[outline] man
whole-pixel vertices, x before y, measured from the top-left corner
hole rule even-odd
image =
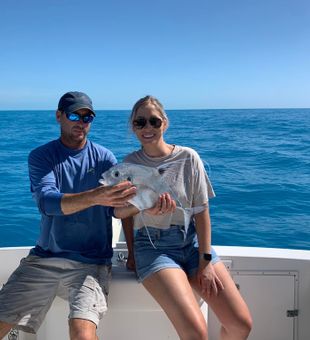
[[[80,92],[68,92],[61,97],[55,117],[61,128],[60,138],[37,148],[30,153],[28,162],[31,189],[41,214],[41,232],[36,245],[11,276],[6,284],[0,292],[0,340],[14,327],[34,334],[40,326],[56,295],[68,299],[70,308],[69,321],[70,339],[97,339],[96,326],[107,308],[107,299],[113,251],[112,246],[112,207],[122,207],[135,195],[136,189],[130,182],[124,182],[112,187],[97,186],[100,175],[116,163],[115,157],[109,150],[88,140],[87,136],[92,122],[96,115],[93,108],[91,99],[85,94]]]

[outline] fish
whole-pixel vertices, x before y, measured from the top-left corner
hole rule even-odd
[[[100,175],[99,184],[106,186],[112,186],[127,180],[131,182],[137,189],[136,195],[128,201],[130,203],[135,206],[141,211],[155,206],[161,193],[169,193],[172,199],[174,199],[176,203],[176,213],[177,211],[183,215],[185,230],[187,230],[193,215],[205,210],[206,206],[187,208],[189,207],[183,207],[173,189],[173,186],[177,186],[178,182],[174,176],[177,172],[179,168],[178,160],[158,167],[150,167],[142,165],[129,163],[120,163],[115,165]],[[183,188],[182,184],[178,189]]]
[[[160,194],[167,192],[175,199],[174,195],[168,183],[163,178],[164,168],[155,168],[137,164],[127,163],[120,163],[115,165],[101,175],[99,182],[101,185],[108,186],[112,186],[127,180],[131,182],[137,189],[137,193],[129,202],[140,210],[144,210],[153,207],[156,203]]]

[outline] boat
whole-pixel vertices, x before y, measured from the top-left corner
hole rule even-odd
[[[238,288],[249,306],[253,319],[253,328],[248,340],[310,340],[310,251],[285,249],[244,247],[214,246],[233,278]],[[177,334],[164,313],[160,307],[147,292],[142,285],[137,282],[135,274],[127,270],[125,266],[127,253],[126,245],[119,220],[114,219],[113,224],[114,231],[113,242],[114,252],[113,261],[112,280],[109,297],[109,308],[98,328],[98,339],[123,340],[153,340],[178,339]],[[66,301],[56,298],[37,334],[30,334],[14,329],[3,339],[8,340],[42,340],[69,339],[68,333],[67,316],[69,311]],[[22,257],[27,255],[31,247],[9,247],[0,249],[0,286],[6,282],[10,274],[17,266]],[[219,329],[219,324],[216,318],[205,302],[199,300],[201,309],[208,324],[209,340],[218,339]]]

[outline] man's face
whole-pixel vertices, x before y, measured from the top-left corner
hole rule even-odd
[[[80,119],[77,121],[72,121],[68,118],[66,114],[59,111],[58,110],[56,114],[57,120],[60,124],[61,128],[61,139],[64,144],[69,147],[74,148],[82,148],[85,144],[87,135],[90,129],[90,122],[84,122],[82,118],[93,114],[87,109],[81,109],[73,112],[79,116],[74,117]]]

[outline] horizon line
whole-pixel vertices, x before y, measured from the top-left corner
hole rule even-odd
[[[179,111],[190,110],[194,111],[203,110],[273,110],[294,109],[300,109],[304,110],[306,109],[310,109],[310,107],[249,107],[247,108],[165,108],[165,110],[170,111]],[[42,109],[38,108],[34,109],[4,109],[0,108],[0,112],[5,111],[52,111],[56,112],[58,110],[56,109]],[[116,108],[110,109],[104,108],[106,109],[102,109],[98,108],[100,109],[95,109],[95,111],[131,111],[131,109],[118,109]]]

